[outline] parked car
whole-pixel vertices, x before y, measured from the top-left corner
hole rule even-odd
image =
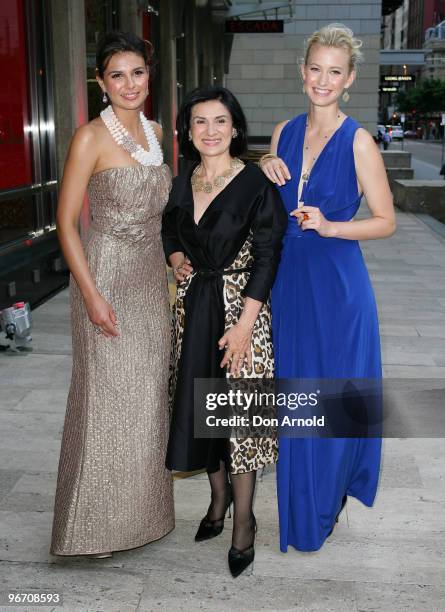
[[[404,132],[402,126],[400,125],[388,125],[390,126],[386,126],[391,135],[392,140],[393,139],[398,139],[403,140],[404,136]]]
[[[407,138],[418,138],[419,136],[418,132],[413,130],[407,130],[404,132],[404,136]]]

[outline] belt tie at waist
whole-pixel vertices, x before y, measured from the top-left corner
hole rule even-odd
[[[221,270],[209,269],[203,268],[195,270],[196,274],[204,278],[212,278],[234,274],[245,272],[249,272],[253,269],[250,267],[246,267],[242,268],[231,269]]]

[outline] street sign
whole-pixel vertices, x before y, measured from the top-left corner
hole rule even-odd
[[[240,33],[283,33],[284,29],[284,20],[225,20],[225,32],[233,34]]]

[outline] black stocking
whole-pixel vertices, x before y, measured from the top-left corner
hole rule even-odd
[[[253,500],[256,480],[256,470],[239,474],[231,474],[231,478],[234,507],[234,514],[232,540],[232,546],[240,551],[244,550],[253,544],[254,538]]]
[[[230,486],[228,480],[228,476],[223,462],[221,460],[220,465],[220,469],[216,472],[208,473],[208,476],[211,488],[211,503],[207,512],[207,516],[210,521],[217,521],[217,524],[224,520],[227,505],[230,500],[229,495]]]

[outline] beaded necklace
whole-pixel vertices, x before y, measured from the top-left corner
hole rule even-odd
[[[148,143],[149,147],[148,151],[138,144],[116,116],[110,104],[109,106],[100,113],[101,118],[109,131],[115,142],[129,153],[131,157],[144,166],[148,166],[153,165],[158,166],[163,163],[163,154],[151,124],[141,111],[139,115],[146,139]]]
[[[312,156],[312,158],[308,164],[306,170],[304,170],[301,177],[304,182],[308,181],[313,167],[316,161],[325,147],[327,143],[326,143],[319,152],[318,155]],[[304,144],[304,150],[309,151],[308,155],[311,156],[311,148],[308,141],[307,136],[307,129],[309,125],[307,120],[306,125]],[[323,138],[326,142],[329,138],[329,134],[325,134]],[[335,131],[330,130],[331,136],[337,131],[338,127],[333,130]],[[337,119],[340,119],[341,115],[337,113]]]

